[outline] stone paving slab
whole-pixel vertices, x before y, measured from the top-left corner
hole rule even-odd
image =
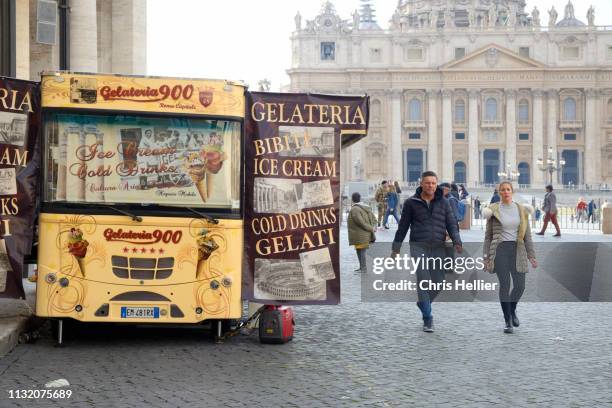
[[[423,333],[415,304],[403,303],[366,304],[361,302],[360,276],[351,271],[357,267],[354,251],[345,244],[342,250],[342,305],[296,307],[296,331],[294,340],[286,345],[260,345],[256,335],[234,337],[221,345],[210,343],[204,330],[132,328],[107,326],[88,326],[63,348],[55,348],[48,329],[37,343],[19,345],[0,361],[0,407],[124,407],[141,406],[164,407],[292,407],[534,407],[559,407],[612,406],[612,303],[523,303],[517,308],[522,324],[513,335],[502,334],[503,320],[498,303],[434,303],[436,333]],[[55,401],[9,400],[7,390],[42,388],[47,381],[66,378],[74,395],[70,400]]]

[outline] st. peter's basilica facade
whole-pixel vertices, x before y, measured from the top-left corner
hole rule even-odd
[[[296,14],[292,45],[292,66],[288,71],[291,90],[326,93],[368,94],[371,98],[370,130],[367,138],[348,149],[343,156],[343,180],[377,180],[388,179],[415,182],[423,170],[435,170],[442,179],[467,183],[471,186],[497,182],[500,172],[517,173],[519,185],[541,186],[548,182],[548,174],[540,170],[543,160],[554,159],[554,166],[564,165],[554,176],[554,184],[587,184],[595,189],[602,184],[612,184],[612,28],[595,24],[595,11],[592,7],[583,20],[576,16],[571,2],[562,10],[528,10],[524,0],[400,0],[391,21],[383,26],[376,21],[368,2],[348,19],[341,19],[330,2],[325,2],[319,15],[309,21]]]

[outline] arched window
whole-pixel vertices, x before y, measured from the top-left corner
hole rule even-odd
[[[530,184],[530,168],[529,164],[525,162],[522,162],[518,164],[518,169],[519,175],[518,184],[521,185],[526,185]]]
[[[529,109],[529,101],[526,99],[522,99],[519,103],[519,122],[522,123],[529,123],[530,114]]]
[[[568,121],[573,121],[577,120],[577,107],[576,100],[572,97],[570,97],[564,100],[564,119]]]
[[[373,173],[380,173],[382,170],[382,160],[381,155],[379,152],[375,151],[371,156],[372,170]]]
[[[375,122],[381,120],[381,105],[380,101],[376,100],[373,100],[371,106],[372,118]]]
[[[422,120],[422,104],[420,100],[416,98],[414,98],[410,100],[409,107],[409,120],[412,121],[418,121]]]
[[[492,97],[491,97],[486,100],[485,116],[485,120],[490,121],[494,121],[498,119],[498,103],[496,99]]]
[[[612,98],[608,101],[607,108],[607,113],[608,121],[612,121]]]
[[[466,165],[463,161],[459,161],[455,163],[454,168],[454,182],[457,183],[466,183]]]
[[[455,103],[455,123],[465,123],[465,101],[462,99],[457,99]]]

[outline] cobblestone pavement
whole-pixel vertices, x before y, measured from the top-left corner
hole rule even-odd
[[[360,277],[352,272],[356,265],[356,258],[350,248],[344,247],[342,253],[342,304],[338,306],[296,308],[296,338],[287,345],[260,345],[256,335],[235,337],[222,345],[212,344],[202,330],[93,327],[63,348],[55,348],[47,330],[36,344],[20,345],[0,362],[0,406],[34,407],[39,406],[108,407],[150,406],[155,407],[271,407],[282,406],[311,407],[393,406],[402,407],[487,407],[493,405],[513,407],[559,407],[612,406],[612,303],[535,303],[518,305],[522,326],[512,335],[503,335],[500,308],[496,303],[442,303],[434,305],[437,332],[428,334],[422,332],[416,307],[412,304],[365,304],[360,300]],[[70,400],[57,401],[8,400],[8,389],[42,389],[46,382],[61,378],[68,379],[73,394]]]

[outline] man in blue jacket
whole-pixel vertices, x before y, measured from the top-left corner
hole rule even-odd
[[[424,255],[428,265],[423,265],[416,272],[417,278],[418,300],[417,305],[422,313],[424,324],[422,329],[426,332],[433,332],[433,320],[431,304],[440,290],[433,289],[425,290],[423,286],[430,288],[442,283],[445,276],[445,270],[440,265],[444,263],[445,251],[445,241],[447,232],[451,239],[455,249],[458,253],[462,253],[462,243],[456,218],[448,200],[443,197],[443,189],[438,186],[438,178],[435,172],[427,171],[421,175],[421,183],[415,194],[405,201],[398,229],[393,243],[391,256],[394,258],[398,256],[403,242],[410,228],[410,255],[414,258]]]

